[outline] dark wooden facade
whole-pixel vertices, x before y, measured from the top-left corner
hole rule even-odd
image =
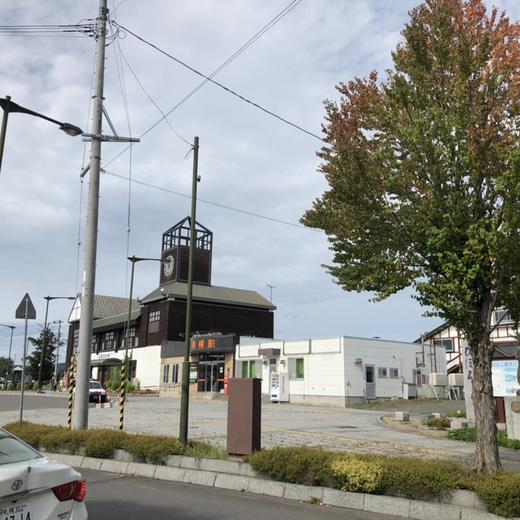
[[[198,301],[194,296],[192,312],[192,335],[214,333],[272,338],[274,327],[274,306],[265,300],[250,305],[232,301]],[[141,306],[141,315],[130,325],[135,327],[137,345],[131,348],[139,348],[151,345],[165,345],[172,342],[184,343],[186,311],[186,299],[161,294],[154,300],[146,300]],[[173,282],[187,282],[190,235],[190,218],[187,217],[162,234],[160,277],[160,286]],[[194,256],[194,284],[211,286],[211,271],[213,232],[196,222],[195,231]],[[117,322],[101,327],[94,320],[93,343],[93,351],[98,352],[124,348],[125,326],[126,316],[122,314]],[[70,323],[67,350],[67,364],[69,362],[79,327],[79,322]],[[104,342],[105,334],[113,332],[114,349],[108,349]],[[183,355],[183,350],[179,348],[179,356]]]

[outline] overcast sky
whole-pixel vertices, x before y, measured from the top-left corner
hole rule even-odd
[[[348,335],[412,341],[441,322],[423,317],[423,310],[407,291],[378,304],[369,302],[370,294],[344,293],[321,266],[332,259],[324,234],[297,226],[300,217],[327,186],[317,171],[319,140],[279,121],[209,83],[171,114],[168,122],[187,142],[200,137],[198,221],[214,232],[212,284],[254,290],[270,298],[268,284],[274,285],[275,337],[283,339]],[[15,309],[28,291],[39,314],[28,332],[36,334],[45,317],[45,296],[69,296],[81,291],[83,244],[77,242],[83,240],[88,181],[81,187],[79,174],[89,157],[89,145],[63,134],[53,124],[20,114],[10,115],[0,182],[0,323],[16,325],[13,352],[20,361],[23,341],[23,321],[14,319]],[[313,133],[319,134],[324,115],[323,99],[338,99],[335,84],[391,66],[391,51],[396,45],[410,9],[419,2],[404,0],[303,0],[214,79]],[[164,190],[133,183],[131,188],[129,252],[138,256],[159,257],[162,233],[190,213],[190,199],[163,190],[190,195],[192,157],[185,158],[189,148],[164,121],[144,136],[139,144],[115,158],[127,145],[103,143],[101,187],[96,294],[126,296],[128,287],[127,224],[129,201],[128,182],[116,176],[129,177]],[[112,19],[205,74],[211,73],[288,4],[290,0],[193,0],[187,3],[174,0],[108,0]],[[90,99],[96,41],[90,37],[31,36],[0,35],[1,98],[9,94],[16,103],[90,131]],[[132,74],[129,65],[148,94],[166,113],[200,82],[200,78],[129,34],[121,33],[106,49],[105,105],[119,135],[142,136],[161,116]],[[0,18],[4,25],[73,24],[97,17],[97,0],[3,0],[0,5]],[[159,285],[159,265],[149,262],[136,265],[135,295],[142,297]],[[68,301],[51,301],[48,321],[67,320],[71,308]],[[494,2],[516,20],[520,17],[519,1]],[[10,329],[0,326],[0,355],[7,355]],[[295,224],[279,223],[209,204],[203,200]],[[111,133],[105,121],[104,133]]]

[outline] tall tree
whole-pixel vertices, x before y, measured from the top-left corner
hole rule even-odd
[[[5,377],[8,372],[8,377],[12,377],[13,363],[12,359],[11,359],[7,357],[0,357],[0,378],[5,378]]]
[[[42,329],[39,338],[29,337],[28,340],[34,347],[34,348],[31,354],[27,356],[27,365],[28,373],[33,380],[37,381],[39,376],[40,368],[40,362],[43,348],[44,352],[41,374],[41,382],[47,382],[53,377],[55,366],[55,356],[54,354],[58,338],[51,329],[47,328],[48,329]]]
[[[505,304],[518,324],[520,312],[520,26],[495,10],[488,12],[481,0],[428,0],[410,12],[410,19],[402,32],[403,40],[392,54],[394,66],[380,81],[377,73],[339,85],[340,103],[326,102],[325,145],[318,154],[323,159],[320,169],[331,186],[302,218],[304,225],[325,230],[335,259],[328,270],[346,291],[373,291],[379,300],[409,286],[415,287],[418,300],[453,325],[462,330],[468,343],[474,367],[472,391],[477,434],[476,469],[494,472],[499,469],[491,369],[494,347],[490,339],[492,310]]]

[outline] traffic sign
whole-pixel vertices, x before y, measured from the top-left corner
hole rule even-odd
[[[36,319],[36,311],[34,306],[28,293],[26,293],[18,307],[15,314],[15,318],[20,319]]]

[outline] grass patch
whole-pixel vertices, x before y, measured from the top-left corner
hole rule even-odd
[[[463,441],[468,442],[475,442],[476,438],[476,432],[475,428],[468,427],[468,428],[459,429],[448,432],[448,438],[455,440]],[[506,431],[497,431],[497,441],[499,446],[507,448],[516,449],[520,449],[520,440],[509,439]]]
[[[414,499],[438,499],[458,489],[474,490],[492,513],[510,517],[520,516],[520,474],[504,472],[491,476],[479,475],[461,464],[444,460],[430,460],[401,457],[387,457],[371,455],[359,455],[335,453],[308,447],[298,448],[278,448],[258,452],[246,457],[254,470],[276,480],[302,484],[325,485],[348,491],[390,495]]]
[[[191,441],[186,445],[180,442],[179,438],[154,435],[134,434],[108,429],[96,429],[72,431],[60,426],[52,426],[26,422],[16,422],[5,425],[4,429],[10,432],[35,448],[49,451],[62,452],[73,454],[83,451],[86,456],[100,458],[111,458],[116,449],[125,450],[131,454],[136,461],[157,464],[164,464],[167,457],[173,455],[183,455],[222,459],[227,458],[227,453],[222,449],[205,442]]]

